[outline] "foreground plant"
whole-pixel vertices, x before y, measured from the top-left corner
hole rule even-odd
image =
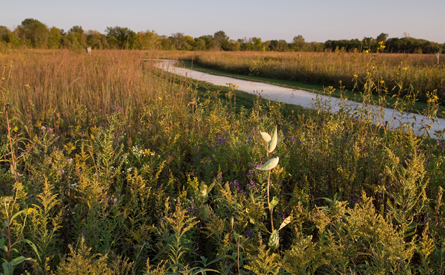
[[[279,246],[279,231],[292,221],[292,216],[290,216],[284,220],[279,229],[275,230],[273,223],[273,210],[280,200],[277,197],[273,197],[272,201],[270,201],[270,180],[271,170],[277,166],[279,161],[279,156],[274,158],[270,159],[263,165],[257,169],[259,170],[268,171],[267,182],[267,206],[270,214],[271,232],[272,232],[269,241],[269,247],[276,250]],[[272,153],[275,149],[277,145],[278,140],[277,133],[277,128],[276,126],[272,137],[266,132],[260,132],[263,139],[266,143],[266,154],[268,158],[270,153]]]
[[[0,273],[6,275],[13,274],[14,268],[26,261],[34,261],[32,258],[23,256],[19,251],[18,247],[21,243],[25,243],[31,246],[40,262],[40,258],[36,245],[29,240],[23,238],[24,230],[28,214],[32,213],[34,209],[30,208],[20,210],[17,202],[26,198],[26,194],[21,183],[18,183],[14,185],[15,193],[13,197],[2,197],[1,202],[4,208],[1,214],[5,216],[5,220],[3,223],[2,233],[4,234],[0,240],[0,250],[2,250],[1,256],[3,273]],[[15,221],[24,214],[23,222],[21,224]],[[13,236],[15,232],[16,236]]]

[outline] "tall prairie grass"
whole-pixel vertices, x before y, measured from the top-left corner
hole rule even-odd
[[[436,91],[441,99],[445,100],[445,76],[444,63],[436,64],[436,57],[432,55],[410,54],[380,54],[346,53],[342,52],[330,53],[280,53],[244,52],[226,53],[228,52],[210,53],[203,52],[196,55],[192,61],[209,68],[217,68],[234,73],[297,81],[332,86],[344,86],[348,89],[362,89],[369,73],[377,84],[383,81],[389,93],[400,94],[405,95],[409,91],[420,92],[420,99],[426,99],[426,93]]]

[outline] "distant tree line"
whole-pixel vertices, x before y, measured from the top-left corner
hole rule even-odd
[[[0,48],[28,48],[51,49],[81,49],[89,46],[95,49],[132,49],[147,50],[151,49],[166,50],[205,50],[240,51],[315,52],[330,51],[360,52],[367,51],[373,52],[408,53],[433,53],[442,52],[445,48],[445,44],[412,38],[407,35],[402,38],[388,38],[388,34],[382,33],[375,38],[366,37],[361,40],[357,39],[347,40],[329,40],[324,43],[316,42],[306,42],[301,35],[295,36],[290,43],[285,40],[274,40],[264,41],[260,38],[254,37],[234,40],[229,38],[224,31],[219,31],[211,35],[204,35],[196,38],[180,33],[175,33],[170,36],[159,35],[153,31],[134,32],[128,28],[120,27],[107,27],[104,33],[94,30],[85,31],[81,26],[74,26],[66,32],[62,29],[55,27],[48,28],[45,24],[35,19],[26,19],[12,31],[4,26],[0,26]]]

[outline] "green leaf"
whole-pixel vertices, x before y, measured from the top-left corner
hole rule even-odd
[[[271,139],[269,143],[269,153],[273,152],[275,150],[277,143],[277,127],[275,127],[275,129]]]
[[[278,203],[280,201],[274,196],[271,202],[270,203],[270,209],[273,210]]]
[[[271,137],[268,133],[264,132],[260,132],[260,133],[262,137],[265,142],[269,142],[271,139]]]
[[[287,217],[284,221],[283,221],[278,230],[280,230],[290,223],[292,220],[292,216]]]
[[[216,270],[205,268],[201,268],[196,271],[192,271],[194,272],[191,274],[196,274],[200,273],[205,274],[207,272],[212,272],[220,274],[220,272]]]
[[[13,274],[13,270],[14,268],[11,262],[5,262],[2,264],[4,275],[11,275]]]
[[[272,249],[274,250],[278,248],[279,246],[279,231],[274,229],[269,239],[269,241],[268,246]]]
[[[10,106],[14,108],[18,113],[22,114],[18,108],[18,107],[11,103],[9,103],[5,105]]]
[[[11,261],[12,265],[15,266],[20,264],[26,260],[33,260],[30,258],[25,258],[24,256],[20,256],[16,258]]]
[[[23,242],[29,244],[33,249],[36,254],[36,255],[40,262],[41,259],[37,248],[35,244],[29,240],[27,239],[20,239],[16,241],[16,243]]]
[[[22,210],[13,215],[10,221],[9,222],[11,225],[13,221],[17,216],[18,216],[24,213],[26,210]]]
[[[260,170],[264,170],[267,171],[273,169],[277,165],[279,161],[279,157],[275,157],[277,158],[273,158],[267,161],[264,165],[259,168],[256,169]]]
[[[209,206],[206,204],[199,206],[200,219],[204,221],[206,221],[208,218],[210,213]]]

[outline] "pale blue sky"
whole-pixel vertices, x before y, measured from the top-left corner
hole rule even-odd
[[[169,35],[179,32],[195,37],[208,34],[212,35],[221,29],[232,39],[248,37],[259,37],[263,40],[282,39],[289,41],[296,35],[302,35],[308,42],[312,41],[323,42],[327,40],[352,39],[356,38],[361,39],[365,36],[375,37],[383,32],[388,33],[390,37],[402,37],[405,32],[416,38],[421,38],[445,44],[445,0],[375,0],[371,1],[355,0],[309,0],[305,1],[295,0],[227,0],[223,1],[205,0],[144,0],[26,0],[0,0],[1,13],[0,24],[12,29],[27,18],[34,18],[44,23],[49,27],[55,26],[66,31],[75,25],[80,25],[85,30],[93,29],[104,33],[107,26],[116,26],[127,27],[135,31],[153,30],[160,35]]]

